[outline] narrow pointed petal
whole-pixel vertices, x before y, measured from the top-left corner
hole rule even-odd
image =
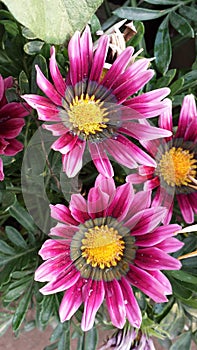
[[[172,237],[165,240],[155,245],[155,247],[156,247],[162,250],[167,253],[172,253],[177,251],[181,249],[184,245],[184,243],[173,237]]]
[[[166,302],[167,300],[165,294],[168,294],[168,288],[161,286],[163,285],[147,272],[135,266],[131,265],[130,264],[130,269],[126,277],[130,283],[136,287],[141,290],[152,299],[156,302],[160,303],[161,302]]]
[[[138,104],[145,102],[151,102],[155,101],[156,102],[160,101],[168,95],[170,94],[170,89],[166,87],[167,88],[162,88],[150,91],[134,97],[126,102],[126,105],[129,105],[135,103],[140,103]]]
[[[39,254],[42,258],[44,260],[56,257],[56,256],[61,254],[64,253],[66,254],[68,252],[69,248],[70,247],[60,241],[52,240],[53,239],[50,239],[46,240],[39,251]]]
[[[71,197],[70,203],[69,207],[72,215],[74,219],[81,223],[84,223],[85,221],[90,219],[90,218],[87,212],[87,204],[85,198],[80,194],[73,194]]]
[[[94,81],[98,83],[100,79],[101,75],[104,65],[107,53],[109,43],[109,39],[107,35],[102,35],[98,42],[98,46],[95,53],[90,73],[89,81]]]
[[[170,237],[172,237],[175,233],[181,229],[181,226],[180,226],[176,224],[171,224],[173,225],[168,225],[159,227],[154,230],[154,231],[144,235],[137,236],[136,244],[140,247],[150,247],[163,241]]]
[[[84,299],[84,310],[81,323],[81,327],[83,331],[87,331],[93,327],[96,314],[104,299],[105,292],[104,288],[103,281],[100,281],[90,280],[88,284],[85,288],[86,290],[83,289]]]
[[[96,179],[95,183],[95,187],[99,187],[101,190],[103,192],[107,194],[113,199],[114,195],[115,195],[116,189],[115,184],[113,178],[107,178],[100,174],[99,174]]]
[[[168,279],[161,271],[157,270],[151,270],[153,271],[149,271],[149,274],[153,276],[165,289],[165,294],[172,294],[172,287]]]
[[[51,48],[51,54],[49,66],[50,68],[50,73],[53,80],[55,86],[58,92],[64,97],[65,93],[66,87],[65,81],[63,79],[58,67],[55,57],[55,48],[53,45]]]
[[[58,124],[46,125],[48,124],[43,124],[42,127],[47,130],[51,132],[52,132],[53,136],[61,136],[67,134],[68,130],[63,124],[64,123],[56,123]]]
[[[124,221],[125,221],[129,220],[132,216],[139,212],[145,210],[143,209],[149,208],[151,201],[151,191],[140,191],[136,193],[133,196],[130,207],[128,211],[127,215],[124,219]]]
[[[43,74],[38,65],[35,66],[37,73],[37,83],[40,88],[52,102],[56,105],[62,106],[62,98],[55,88],[54,87],[46,78]]]
[[[87,206],[88,204],[88,212],[91,218],[93,219],[97,217],[104,217],[106,213],[109,204],[109,200],[110,198],[108,194],[101,191],[102,190],[98,187],[94,187],[89,190],[88,197]]]
[[[51,147],[53,150],[61,152],[62,154],[66,154],[70,152],[74,147],[78,140],[78,136],[77,135],[73,136],[72,134],[68,133],[65,134],[57,139],[51,146]]]
[[[117,188],[115,196],[108,209],[107,215],[110,216],[114,217],[118,219],[118,221],[122,221],[125,217],[126,216],[131,204],[133,197],[133,193],[134,193],[132,185],[129,183],[127,183],[118,187]]]
[[[194,214],[192,208],[192,207],[187,196],[187,195],[182,194],[178,194],[177,196],[177,200],[182,213],[183,217],[187,224],[191,223],[190,224],[194,222]]]
[[[148,270],[162,269],[163,270],[176,270],[181,268],[181,265],[180,261],[168,255],[168,254],[161,250],[157,248],[153,247],[149,248],[139,249],[136,253],[135,263],[141,268]]]
[[[122,278],[119,282],[123,294],[126,311],[126,314],[127,318],[132,326],[135,327],[140,328],[141,323],[142,321],[142,317],[140,309],[136,299],[133,293],[132,288],[128,282],[126,278],[122,277]]]
[[[110,282],[104,282],[105,291],[106,295],[106,302],[108,311],[113,325],[118,328],[123,328],[124,325],[126,321],[126,312],[124,300],[121,288],[117,280],[114,280]]]
[[[0,159],[0,181],[3,181],[4,179],[3,165],[3,162],[1,158]]]
[[[60,117],[59,116],[59,112],[55,104],[45,97],[37,95],[29,94],[30,95],[25,95],[21,96],[32,108],[36,109],[40,120],[47,121],[61,121]]]
[[[70,289],[66,291],[61,302],[59,310],[60,319],[62,323],[65,321],[70,319],[75,313],[78,309],[82,303],[82,287],[83,283],[82,280],[79,280],[77,284],[73,285]]]
[[[65,259],[64,258],[63,254],[56,257],[56,258],[45,261],[42,265],[39,266],[35,272],[35,274],[34,278],[36,281],[43,282],[47,282],[53,279],[56,279],[58,275],[63,273],[65,269],[69,267],[72,263],[69,258]],[[61,262],[64,261],[64,263]]]
[[[172,101],[170,99],[166,99],[166,100],[167,106],[166,110],[162,113],[161,113],[158,124],[159,124],[159,127],[170,131],[172,132],[173,131],[172,116]]]
[[[114,175],[112,166],[107,156],[103,146],[102,143],[99,144],[88,142],[88,144],[92,159],[98,171],[104,176],[108,178],[113,177],[113,175]]]
[[[67,154],[62,156],[63,170],[67,175],[70,178],[75,176],[81,170],[82,166],[82,160],[85,148],[85,142],[77,142],[70,152]]]
[[[70,210],[65,206],[61,204],[58,204],[54,205],[50,205],[52,219],[53,218],[57,220],[67,224],[71,224],[73,225],[78,224],[76,220],[72,217]]]
[[[186,95],[183,100],[182,107],[181,109],[179,118],[177,131],[175,135],[176,138],[183,137],[189,124],[197,115],[196,105],[194,95],[190,94],[191,95]]]
[[[15,155],[23,149],[24,145],[22,143],[15,139],[10,139],[8,144],[5,149],[4,154],[8,156],[13,156]]]
[[[142,140],[144,141],[156,139],[166,137],[168,137],[172,135],[171,131],[166,130],[149,125],[148,124],[144,125],[140,123],[130,122],[124,122],[119,130],[124,133],[135,138],[140,141]]]
[[[131,151],[131,142],[127,139],[125,138],[121,135],[120,135],[115,139],[110,139],[106,140],[105,144],[105,148],[110,155],[112,155],[115,160],[119,163],[129,168],[136,168],[137,166],[137,164],[133,157],[133,155]]]

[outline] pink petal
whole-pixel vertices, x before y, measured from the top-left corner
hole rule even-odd
[[[82,81],[83,77],[82,76],[82,71],[80,45],[80,32],[78,31],[76,31],[72,37],[69,43],[68,48],[68,53],[70,62],[70,66],[69,73],[71,81],[73,86],[79,82]]]
[[[131,142],[127,139],[122,136],[123,135],[117,135],[119,136],[113,139],[112,138],[105,141],[105,148],[110,155],[112,155],[115,160],[119,163],[129,168],[133,168],[137,167],[137,164],[134,159],[131,150]]]
[[[172,253],[177,251],[183,247],[184,243],[175,238],[171,237],[166,240],[162,241],[163,242],[157,244],[156,247],[166,252],[167,253]]]
[[[170,131],[173,132],[172,115],[172,103],[170,99],[166,99],[166,100],[167,106],[166,110],[161,113],[159,120],[159,127]]]
[[[147,272],[135,266],[131,265],[130,266],[130,270],[127,274],[126,277],[130,283],[139,289],[147,295],[156,302],[160,303],[161,302],[166,302],[167,300],[165,294],[168,294],[168,288],[164,287],[161,283]]]
[[[43,282],[51,281],[52,279],[54,280],[59,275],[63,273],[72,263],[69,258],[65,259],[64,258],[63,254],[61,255],[56,257],[56,258],[45,261],[42,265],[39,266],[35,272],[35,276],[34,278],[36,281]]]
[[[82,142],[78,140],[78,141],[72,149],[68,154],[62,156],[63,171],[67,174],[68,177],[74,177],[81,169],[83,164],[82,161],[83,156],[85,148],[86,142]]]
[[[182,215],[186,223],[190,223],[190,224],[194,222],[194,215],[192,207],[188,199],[187,195],[181,194],[176,195],[179,206],[181,210]]]
[[[158,177],[156,177],[154,178],[146,181],[144,186],[144,190],[152,190],[159,186],[160,182]]]
[[[149,271],[149,274],[153,276],[163,287],[165,290],[165,294],[172,294],[172,287],[168,279],[167,278],[161,271],[157,270],[151,270],[153,271]]]
[[[147,178],[146,176],[142,176],[136,173],[133,173],[131,174],[126,177],[126,181],[131,183],[132,184],[140,184],[145,182]]]
[[[51,213],[52,218],[53,218],[64,223],[73,225],[78,224],[72,216],[70,210],[65,206],[61,204],[58,204],[54,205],[50,205]]]
[[[81,327],[83,331],[87,331],[93,327],[96,314],[104,299],[105,293],[103,282],[104,281],[89,280],[89,281],[86,286],[83,287],[84,310],[81,323]]]
[[[116,192],[116,187],[113,178],[107,178],[100,174],[99,174],[96,179],[95,183],[95,187],[99,187],[101,191],[106,193],[107,194],[113,199],[114,196]]]
[[[81,60],[82,64],[81,64],[83,71],[83,79],[85,79],[89,76],[90,70],[92,64],[93,56],[93,46],[91,34],[89,25],[88,27],[87,25],[81,37],[80,44],[80,48]]]
[[[119,282],[119,284],[121,288],[123,294],[126,311],[126,314],[127,318],[132,326],[135,327],[140,328],[141,323],[142,321],[142,317],[140,309],[136,299],[133,293],[132,288],[128,282],[126,278],[122,277],[122,278]]]
[[[66,291],[61,302],[59,310],[60,319],[62,323],[65,321],[70,319],[78,309],[82,303],[82,293],[81,289],[83,284],[83,280],[79,279],[77,284],[76,284],[69,288],[70,289]]]
[[[55,136],[61,136],[67,133],[68,131],[68,129],[61,123],[56,123],[58,124],[46,125],[48,124],[43,124],[42,127],[47,130],[51,132]]]
[[[41,71],[38,65],[35,66],[37,73],[37,83],[39,87],[53,103],[59,106],[63,105],[62,104],[62,98],[55,88],[54,87],[46,78]]]
[[[29,95],[25,95],[21,96],[31,107],[37,110],[38,114],[40,120],[49,121],[61,121],[60,117],[59,116],[59,111],[55,105],[55,104],[51,102],[48,98],[42,96],[30,94]]]
[[[132,231],[132,235],[135,236],[144,234],[148,233],[154,229],[162,220],[166,212],[166,209],[162,207],[153,207],[155,208],[151,208],[145,209],[137,213],[132,217],[125,222],[125,226],[129,227]]]
[[[166,87],[167,88],[162,88],[150,91],[134,97],[126,102],[126,105],[129,105],[134,103],[138,103],[153,102],[157,102],[161,100],[166,97],[166,96],[170,94],[170,89]]]
[[[22,143],[15,139],[11,139],[10,138],[9,143],[5,149],[5,150],[4,154],[8,156],[13,156],[15,155],[22,150],[24,146],[23,145]]]
[[[171,131],[166,130],[155,127],[147,124],[145,125],[141,123],[136,123],[132,121],[133,122],[124,122],[119,130],[120,131],[141,141],[142,140],[144,141],[151,140],[159,138],[168,137],[172,135]]]
[[[0,75],[0,102],[2,100],[4,93],[4,80],[1,74]]]
[[[129,183],[127,183],[118,187],[117,188],[115,196],[109,208],[108,209],[107,214],[108,216],[112,216],[118,219],[118,221],[122,221],[127,214],[128,211],[130,207],[133,197],[133,188],[131,184]]]
[[[62,154],[66,154],[70,152],[74,147],[77,141],[78,141],[78,137],[76,134],[75,136],[69,133],[66,133],[57,139],[51,146],[52,149],[56,151],[60,151]]]
[[[154,231],[144,235],[137,236],[136,243],[137,246],[142,247],[147,247],[152,246],[161,242],[172,236],[178,231],[181,229],[181,226],[174,224],[170,225],[168,225],[159,227],[154,230]]]
[[[107,35],[102,35],[99,40],[98,42],[98,46],[97,48],[94,56],[92,65],[89,78],[89,81],[92,81],[99,82],[102,71],[104,66],[105,60],[107,53],[109,41],[109,39]]]
[[[1,130],[1,135],[3,138],[10,139],[14,138],[19,135],[25,123],[26,122],[22,119],[13,118],[5,121],[4,120],[3,127]]]
[[[192,142],[191,141],[196,143],[197,141],[197,116],[196,119],[191,121],[186,130],[184,137],[184,141],[188,141]]]
[[[43,244],[40,250],[39,249],[39,254],[42,258],[44,260],[52,258],[57,256],[58,255],[65,253],[65,256],[69,254],[68,252],[69,250],[69,246],[64,243],[63,243],[60,241],[49,239],[43,243]]]
[[[49,65],[50,69],[50,73],[54,83],[56,89],[64,98],[66,87],[65,81],[63,79],[58,67],[55,57],[55,48],[53,45],[51,48],[50,54],[51,53],[50,61]]]
[[[123,328],[126,320],[126,312],[124,300],[122,291],[120,285],[117,280],[114,280],[110,282],[104,282],[105,291],[106,295],[106,302],[108,311],[113,325],[118,328]]]
[[[23,102],[23,104],[18,102],[11,102],[1,107],[1,118],[5,118],[9,116],[9,118],[22,118],[30,114],[31,109],[28,105],[28,104]]]
[[[178,124],[178,128],[175,137],[178,138],[182,137],[183,138],[186,131],[188,125],[197,115],[196,105],[194,95],[190,94],[191,95],[186,95],[183,100],[182,107],[180,113]]]
[[[124,219],[125,222],[131,218],[134,215],[139,212],[145,210],[143,209],[149,208],[151,201],[151,191],[139,191],[132,196],[132,201],[126,217]]]
[[[77,271],[73,265],[71,265],[65,269],[61,273],[57,275],[55,279],[51,280],[51,282],[47,283],[44,287],[40,289],[40,292],[45,295],[47,295],[59,292],[69,288],[76,284],[80,277],[80,272]]]
[[[102,190],[98,187],[94,187],[89,190],[88,197],[87,206],[88,204],[88,212],[91,218],[93,219],[97,217],[102,217],[106,215],[106,213],[109,203],[109,195],[101,191]]]
[[[49,235],[51,236],[55,236],[60,237],[65,239],[62,241],[69,245],[71,242],[73,235],[78,231],[79,227],[77,226],[71,225],[67,225],[59,223],[56,226],[51,228]]]
[[[3,181],[4,179],[3,165],[3,162],[1,158],[0,159],[0,181]]]
[[[90,218],[87,212],[87,204],[85,198],[80,194],[73,194],[71,197],[70,203],[69,207],[72,215],[74,219],[81,223],[84,223],[85,221],[90,219]]]
[[[91,154],[92,159],[99,173],[108,178],[113,177],[113,175],[114,175],[112,166],[107,156],[103,146],[101,142],[100,144],[88,142],[88,146]]]
[[[157,248],[153,247],[149,248],[146,248],[137,250],[135,259],[135,263],[141,268],[148,270],[162,269],[165,270],[176,270],[181,268],[181,264],[180,261],[170,256],[165,252]]]

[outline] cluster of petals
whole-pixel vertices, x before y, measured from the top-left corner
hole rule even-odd
[[[82,35],[77,31],[71,39],[68,46],[68,52],[70,64],[68,73],[65,79],[62,77],[55,58],[55,48],[51,47],[50,72],[52,83],[45,77],[38,66],[36,67],[37,73],[37,84],[47,97],[31,94],[22,96],[30,106],[36,109],[40,120],[45,121],[43,127],[58,137],[51,147],[62,154],[63,169],[69,177],[73,177],[80,171],[86,144],[96,167],[101,174],[107,177],[112,177],[114,173],[108,154],[114,158],[117,162],[131,168],[135,168],[139,164],[155,166],[154,160],[125,136],[125,134],[138,140],[149,140],[172,135],[169,131],[152,126],[139,124],[137,120],[158,116],[166,107],[166,102],[161,100],[171,92],[167,87],[136,95],[154,75],[154,71],[149,69],[150,59],[143,58],[137,59],[134,63],[133,52],[133,47],[128,47],[118,56],[103,78],[102,74],[109,46],[109,38],[106,34],[100,37],[95,52],[89,27],[87,27]],[[68,126],[69,118],[65,111],[65,105],[69,108],[73,101],[87,95],[94,98],[106,107],[109,113],[109,121],[105,124],[106,129],[84,138]],[[84,122],[86,117],[84,114]]]
[[[6,90],[13,86],[13,78],[9,77],[4,79],[0,74],[0,126],[1,124],[0,131],[0,155],[12,156],[16,154],[23,149],[23,144],[15,139],[20,133],[25,123],[23,118],[28,115],[30,110],[28,105],[26,103],[22,104],[18,102],[8,102],[6,96]],[[3,162],[0,157],[0,180],[4,180]]]
[[[93,326],[96,314],[105,299],[109,315],[114,326],[118,328],[123,328],[127,318],[132,326],[139,328],[141,323],[141,312],[131,286],[135,286],[157,303],[166,302],[168,294],[172,293],[170,282],[160,270],[173,270],[180,269],[181,265],[180,261],[168,254],[179,250],[183,244],[173,236],[181,227],[175,224],[159,226],[165,214],[165,207],[151,207],[151,191],[141,191],[135,194],[131,183],[126,183],[116,188],[113,178],[106,178],[99,174],[94,185],[90,190],[86,199],[80,194],[72,194],[69,208],[61,204],[51,205],[51,216],[59,222],[50,231],[51,238],[45,241],[39,252],[44,261],[35,272],[35,280],[42,282],[49,282],[39,290],[46,295],[58,292],[65,292],[59,310],[61,321],[69,320],[83,303],[84,309],[81,324],[82,330],[87,331]],[[109,282],[102,278],[94,278],[95,267],[86,261],[78,269],[77,261],[72,259],[71,248],[76,242],[76,234],[79,241],[84,237],[79,237],[78,232],[87,222],[91,222],[94,227],[101,218],[103,222],[110,220],[116,220],[123,229],[127,229],[128,235],[134,242],[135,255],[132,259],[128,253],[129,259],[127,272],[121,274],[120,267],[120,278],[112,278]],[[116,266],[106,267],[99,272],[113,275],[113,271],[119,268],[119,261]],[[87,267],[91,272],[88,278],[84,278],[82,272]],[[125,259],[123,251],[122,261]]]
[[[197,214],[197,181],[196,177],[193,179],[194,183],[189,186],[184,185],[173,188],[164,183],[160,174],[157,174],[156,170],[158,165],[156,161],[156,167],[144,166],[140,166],[137,174],[132,174],[127,177],[127,181],[130,181],[134,184],[144,183],[144,190],[152,190],[157,188],[153,202],[153,206],[162,205],[167,208],[167,213],[163,223],[169,223],[173,214],[174,202],[174,198],[176,197],[179,206],[183,217],[186,223],[194,223],[194,214]],[[159,126],[164,129],[168,130],[172,132],[172,136],[158,140],[142,141],[141,143],[155,161],[157,159],[158,149],[168,150],[174,145],[176,145],[185,151],[193,153],[194,160],[197,164],[197,110],[194,96],[191,94],[184,97],[178,121],[178,126],[175,132],[173,132],[172,102],[167,98],[168,108],[160,115],[159,122]],[[141,122],[144,124],[148,124],[147,120]],[[196,166],[194,163],[194,173],[196,173]],[[181,159],[180,161],[180,169],[181,167]],[[167,168],[166,172],[170,170]]]

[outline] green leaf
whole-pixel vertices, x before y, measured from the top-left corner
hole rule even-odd
[[[5,231],[8,238],[12,243],[18,247],[24,248],[25,249],[27,248],[27,244],[26,242],[18,230],[17,231],[14,227],[8,226],[6,226]]]
[[[177,5],[177,0],[144,0],[145,2],[155,5]]]
[[[197,9],[191,6],[183,6],[179,8],[179,13],[183,16],[195,22],[196,22],[197,14]]]
[[[162,77],[158,79],[157,80],[155,88],[159,88],[163,87],[168,86],[173,79],[176,73],[176,69],[172,69],[170,70]]]
[[[197,284],[197,277],[196,277],[181,270],[176,270],[178,271],[171,271],[167,273],[169,274],[175,278],[176,279],[180,281],[181,281],[193,284]]]
[[[19,34],[19,32],[17,24],[15,22],[8,20],[1,20],[1,24],[4,25],[6,31],[10,34],[14,36],[17,36],[15,35]]]
[[[11,324],[12,323],[12,319],[13,315],[8,312],[9,313],[1,312],[0,317],[0,336],[2,336],[7,330]]]
[[[189,23],[186,19],[175,12],[171,12],[170,17],[170,21],[172,26],[176,29],[179,34],[186,37],[190,37],[194,38],[195,34],[193,29]]]
[[[84,334],[84,337],[83,350],[95,350],[97,346],[98,338],[98,332],[96,328],[97,327],[93,327],[93,328]]]
[[[171,285],[172,283],[173,292],[176,296],[182,299],[186,300],[190,299],[192,295],[192,291],[189,290],[184,287],[181,283],[170,276],[169,281],[170,279]]]
[[[170,11],[168,10],[152,10],[143,8],[129,7],[122,7],[117,9],[112,13],[121,18],[125,18],[129,20],[142,21],[155,19],[161,17],[165,15]]]
[[[31,93],[39,94],[40,90],[38,87],[36,80],[36,75],[35,65],[38,65],[40,68],[43,74],[47,77],[48,77],[48,72],[47,63],[45,57],[40,54],[38,54],[35,58],[32,64],[31,79]]]
[[[32,40],[37,39],[37,38],[34,33],[31,32],[28,28],[24,27],[22,29],[22,35],[27,39]]]
[[[20,301],[17,308],[13,318],[12,323],[13,331],[17,331],[19,328],[24,319],[30,302],[32,294],[32,285],[26,292],[23,297]]]
[[[35,40],[29,42],[24,45],[24,51],[29,55],[33,55],[38,54],[41,50],[44,44],[44,42],[43,41]]]
[[[178,79],[170,85],[171,93],[171,95],[173,95],[179,91],[182,87],[184,83],[184,78],[182,77]]]
[[[162,22],[159,27],[158,32],[157,31],[154,47],[154,55],[156,58],[155,62],[158,69],[163,75],[167,72],[169,65],[171,61],[172,53],[171,43],[169,34],[168,21],[168,15]]]
[[[0,252],[7,255],[14,255],[15,253],[14,249],[7,244],[7,243],[2,240],[0,240]]]
[[[9,211],[11,216],[15,218],[20,224],[28,230],[32,231],[33,233],[35,230],[35,226],[34,222],[32,218],[24,208],[16,201],[10,208]]]
[[[54,1],[42,0],[4,0],[4,2],[10,11],[17,20],[31,31],[38,38],[49,43],[57,44],[61,44],[68,40],[73,33],[77,30],[82,30],[100,5],[102,4],[103,0],[58,0]]]
[[[141,41],[144,35],[145,30],[144,25],[142,22],[138,21],[136,22],[134,22],[135,27],[137,31],[137,32],[133,37],[132,39],[127,42],[127,45],[130,46],[136,47]]]
[[[99,30],[101,29],[101,25],[99,20],[97,16],[94,14],[91,19],[90,21],[91,31],[94,35],[98,30]]]
[[[54,310],[55,300],[55,296],[53,295],[51,296],[44,296],[43,301],[42,299],[41,310],[39,316],[40,321],[42,325],[42,326],[46,326],[48,323],[49,322]]]
[[[169,350],[178,350],[183,349],[188,350],[190,349],[191,341],[191,334],[190,332],[186,332],[186,333],[181,334],[176,341],[170,348]]]
[[[29,92],[29,85],[28,78],[25,72],[23,71],[21,71],[19,77],[19,82],[20,92],[21,96],[23,94],[28,94]]]

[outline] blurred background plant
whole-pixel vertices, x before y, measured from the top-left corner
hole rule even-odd
[[[189,0],[178,1],[174,0],[115,1],[100,0],[92,1],[85,0],[80,2],[76,0],[50,2],[46,1],[3,0],[0,4],[0,74],[4,77],[13,76],[15,80],[14,86],[6,91],[7,102],[21,101],[20,95],[26,93],[42,94],[36,83],[35,63],[39,65],[43,73],[48,77],[48,65],[51,44],[56,44],[57,60],[61,73],[65,76],[69,66],[67,48],[68,40],[76,30],[82,30],[88,22],[95,42],[99,37],[100,33],[105,32],[110,34],[113,54],[117,55],[123,46],[133,46],[136,52],[140,50],[140,55],[149,58],[156,58],[150,62],[155,72],[154,78],[146,85],[146,91],[166,86],[171,89],[170,97],[173,104],[175,123],[184,96],[191,93],[196,96],[197,88],[197,6],[195,1]],[[77,311],[74,319],[61,324],[57,315],[62,294],[44,296],[39,293],[40,284],[34,281],[34,272],[41,261],[37,253],[46,238],[46,232],[42,231],[27,210],[22,191],[21,180],[21,170],[24,153],[30,140],[42,123],[36,119],[36,113],[32,111],[18,139],[24,144],[24,151],[10,157],[2,156],[4,165],[5,179],[0,185],[0,284],[1,295],[0,334],[3,335],[10,326],[16,336],[35,327],[44,331],[48,324],[53,324],[54,329],[50,339],[51,345],[45,347],[45,350],[70,350],[71,338],[78,338],[77,350],[96,350],[100,330],[116,331],[107,318],[104,307],[100,308],[94,328],[86,333],[82,332],[80,326],[82,311]],[[197,237],[196,232],[190,233],[186,232],[178,235],[185,244],[179,253],[182,257],[182,270],[165,273],[173,286],[173,294],[167,303],[157,304],[152,302],[140,292],[136,292],[143,316],[143,333],[161,339],[162,345],[171,350],[190,349],[192,340],[197,345],[197,269]],[[65,203],[64,194],[59,190],[60,156],[52,151],[46,156],[47,152],[37,149],[46,159],[45,167],[37,176],[42,178],[48,199],[52,203]],[[91,161],[82,169],[79,179],[79,191],[86,194],[98,174]],[[113,162],[115,173],[116,184],[124,183],[127,170]],[[174,220],[185,226],[177,206]],[[31,321],[26,317],[28,310],[34,310]],[[121,26],[117,25],[123,19],[127,19]],[[36,162],[36,157],[31,162]],[[152,122],[157,123],[156,118]]]

